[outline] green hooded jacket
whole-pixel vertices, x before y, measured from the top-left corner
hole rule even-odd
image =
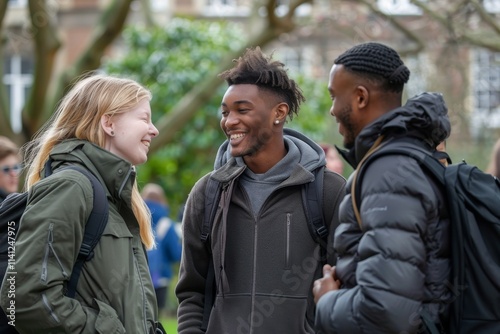
[[[64,288],[70,277],[83,237],[85,224],[92,210],[93,194],[92,186],[87,177],[78,171],[66,169],[38,182],[30,189],[28,205],[20,223],[15,250],[15,275],[6,275],[4,282],[10,278],[9,284],[2,284],[0,305],[10,315],[8,308],[14,306],[15,322],[16,329],[21,333],[154,333],[155,325],[158,320],[156,300],[139,231],[139,226],[131,207],[131,197],[135,174],[133,166],[112,153],[86,141],[71,139],[56,145],[51,154],[54,172],[63,165],[72,164],[83,166],[98,176],[106,191],[109,204],[109,217],[107,225],[94,251],[94,257],[84,264],[78,283],[75,299],[64,296]]]

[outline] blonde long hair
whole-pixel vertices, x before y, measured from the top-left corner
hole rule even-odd
[[[104,148],[105,142],[104,131],[101,126],[101,119],[103,115],[111,116],[129,111],[145,99],[151,100],[151,92],[133,80],[99,74],[89,76],[76,83],[73,87],[63,98],[51,119],[37,134],[35,139],[24,148],[27,152],[28,170],[26,184],[27,190],[41,179],[41,172],[54,146],[65,140],[73,138],[85,140]],[[148,249],[152,248],[154,244],[154,238],[151,226],[150,213],[141,197],[135,181],[132,191],[132,209],[139,224],[141,240]]]

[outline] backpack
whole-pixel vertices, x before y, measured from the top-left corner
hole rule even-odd
[[[359,208],[355,203],[360,203],[361,179],[365,168],[377,158],[386,155],[404,155],[415,159],[426,172],[438,182],[447,201],[449,214],[451,235],[450,237],[452,278],[451,283],[454,299],[451,304],[449,324],[440,324],[449,333],[500,333],[500,202],[500,181],[491,175],[483,172],[476,167],[463,162],[445,167],[429,152],[420,147],[403,144],[399,146],[392,145],[373,152],[358,168],[357,182],[353,179],[351,194],[355,211]],[[439,334],[438,329],[426,313],[421,313],[423,322],[429,332]]]
[[[302,199],[307,219],[309,231],[312,237],[320,246],[320,262],[326,265],[327,258],[328,230],[328,226],[325,222],[323,214],[323,180],[325,167],[321,166],[314,170],[314,181],[302,185]],[[205,214],[200,238],[204,243],[209,245],[209,238],[215,216],[219,205],[223,187],[220,182],[210,177],[205,190]],[[210,258],[205,288],[204,309],[203,319],[201,329],[206,332],[211,310],[215,301],[216,289],[214,268],[212,258]]]
[[[99,180],[89,171],[85,168],[74,166],[69,166],[60,169],[57,172],[68,169],[75,170],[83,174],[88,178],[92,185],[93,191],[93,206],[92,211],[86,223],[82,244],[69,281],[65,289],[65,295],[73,299],[76,292],[76,287],[84,262],[93,258],[93,250],[100,238],[107,223],[108,219],[109,204],[103,187]],[[15,269],[15,241],[21,218],[26,208],[28,200],[28,192],[10,194],[0,205],[0,285],[6,273]],[[0,332],[5,333],[10,329],[13,333],[17,333],[13,326],[8,325],[8,319],[3,312],[0,312]],[[52,173],[51,165],[51,158],[45,165],[45,177],[49,177]]]

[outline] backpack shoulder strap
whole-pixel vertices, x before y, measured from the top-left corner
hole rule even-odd
[[[200,236],[201,241],[205,243],[210,253],[211,253],[210,239],[210,235],[220,199],[222,186],[221,183],[209,176],[205,190],[204,220],[203,221],[201,237]],[[212,256],[209,257],[208,270],[205,284],[204,305],[203,318],[201,328],[204,332],[207,330],[210,314],[215,300],[216,290],[214,266]]]
[[[217,210],[220,199],[221,193],[221,183],[211,177],[209,177],[206,185],[205,192],[204,218],[202,228],[201,239],[205,244],[209,239],[210,233]]]
[[[406,145],[397,145],[379,146],[380,149],[369,152],[372,154],[366,156],[360,163],[353,178],[351,186],[351,198],[356,218],[360,227],[362,227],[362,223],[359,211],[359,206],[361,202],[360,194],[361,192],[361,182],[364,172],[370,163],[383,156],[390,155],[400,155],[407,156],[416,160],[422,168],[426,170],[430,175],[436,179],[439,184],[444,184],[444,176],[445,166],[441,163],[431,154],[420,147],[412,145]]]
[[[323,213],[323,184],[325,167],[322,166],[314,170],[314,180],[311,182],[304,185],[302,189],[302,196],[309,230],[312,237],[320,246],[320,259],[323,264],[325,264],[327,259],[327,248],[329,229],[325,221]]]
[[[109,206],[104,189],[100,181],[89,171],[87,169],[74,166],[69,166],[62,169],[71,169],[76,170],[83,174],[88,178],[92,185],[93,191],[93,206],[92,211],[86,223],[82,244],[67,287],[66,294],[69,297],[74,298],[76,291],[76,287],[84,262],[90,260],[94,255],[93,250],[99,241],[108,220]]]

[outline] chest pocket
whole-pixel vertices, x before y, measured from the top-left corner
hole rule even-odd
[[[116,238],[133,238],[133,236],[128,228],[125,223],[121,222],[114,222],[108,221],[108,223],[102,234],[104,236],[108,236]]]

